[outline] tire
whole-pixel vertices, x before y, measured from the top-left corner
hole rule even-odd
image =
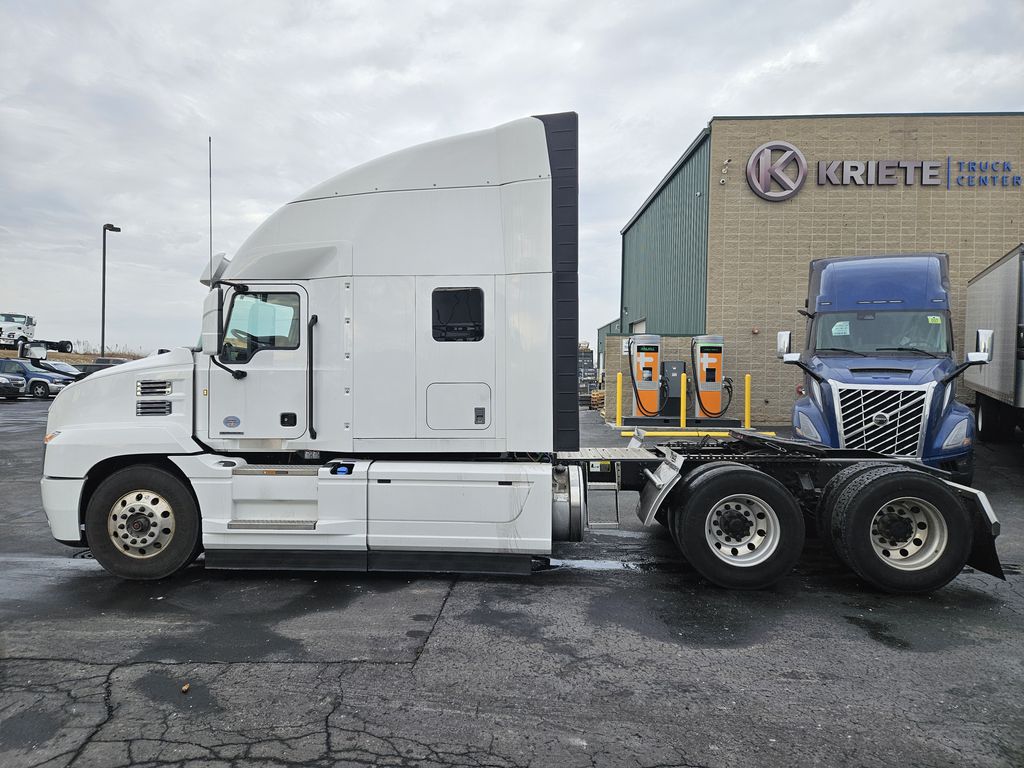
[[[73,352],[73,345],[71,341],[63,340],[57,343],[58,351],[62,353],[68,354]]]
[[[154,580],[168,577],[185,567],[197,556],[200,550],[200,520],[195,501],[185,484],[167,471],[151,466],[136,466],[117,471],[102,482],[89,500],[85,520],[86,536],[95,559],[108,571],[121,578],[135,580]],[[130,539],[133,524],[145,535]]]
[[[795,498],[779,481],[760,471],[743,465],[712,467],[691,481],[686,490],[685,502],[673,519],[676,539],[686,559],[703,577],[721,587],[736,589],[761,589],[773,585],[789,573],[801,555],[805,534],[803,515]],[[712,524],[727,519],[732,528]]]
[[[39,399],[44,399],[50,396],[49,386],[45,382],[39,381],[35,381],[30,386],[29,391],[32,396]]]
[[[655,517],[662,516],[662,524],[667,527],[674,543],[681,550],[676,534],[676,524],[673,519],[682,513],[686,498],[687,490],[696,479],[708,471],[717,467],[727,466],[745,469],[745,465],[735,462],[719,460],[706,463],[698,466],[684,475],[673,489],[668,498],[664,500],[662,505]]]
[[[842,559],[833,542],[832,525],[833,512],[835,501],[839,495],[852,480],[865,472],[884,466],[893,467],[897,465],[873,462],[852,464],[842,469],[831,478],[824,488],[815,512],[815,524],[817,536],[827,554],[834,558]]]
[[[978,394],[976,398],[976,427],[978,439],[984,442],[1006,442],[1012,438],[1015,426],[1015,420],[1005,413],[1006,409],[1001,403],[986,395]]]
[[[940,480],[923,472],[910,469],[883,467],[859,475],[845,487],[836,500],[833,515],[834,542],[841,556],[860,578],[882,591],[899,594],[914,594],[931,592],[944,586],[960,573],[971,551],[973,530],[967,513],[956,494]]]

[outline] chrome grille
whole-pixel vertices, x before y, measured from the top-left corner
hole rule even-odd
[[[842,447],[852,449],[866,449],[889,455],[912,457],[920,456],[923,430],[927,421],[928,403],[932,385],[924,387],[850,387],[834,385],[837,405]]]
[[[171,394],[172,386],[170,381],[138,381],[136,387],[136,392],[137,396],[167,395]]]
[[[136,405],[136,416],[159,416],[170,415],[172,411],[172,403],[168,401],[147,400],[149,401],[139,401]]]

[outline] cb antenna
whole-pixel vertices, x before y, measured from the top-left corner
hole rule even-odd
[[[212,136],[208,136],[208,170],[209,192],[209,271],[211,286],[213,279],[213,255],[212,232]]]

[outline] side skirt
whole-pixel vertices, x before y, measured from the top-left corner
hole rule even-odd
[[[205,552],[206,568],[252,570],[331,571],[482,574],[495,575],[527,575],[531,573],[533,556],[528,554],[403,551],[340,551],[294,550],[212,549]]]

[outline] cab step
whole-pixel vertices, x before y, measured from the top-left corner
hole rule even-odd
[[[312,531],[316,529],[317,520],[273,520],[269,519],[261,520],[230,520],[227,524],[228,530],[267,530],[278,531],[293,530]]]

